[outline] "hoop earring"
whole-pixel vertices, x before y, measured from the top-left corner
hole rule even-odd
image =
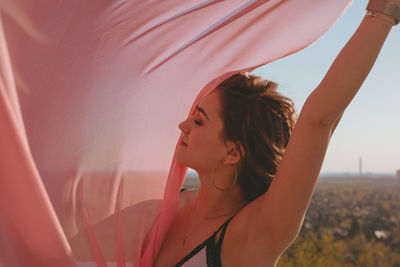
[[[235,176],[233,184],[231,185],[227,188],[222,188],[218,187],[215,183],[214,172],[215,169],[218,164],[212,169],[211,175],[212,179],[212,182],[215,188],[220,191],[226,191],[230,189],[236,184],[237,180],[237,171],[235,166],[234,165],[230,165],[234,168],[235,172]]]

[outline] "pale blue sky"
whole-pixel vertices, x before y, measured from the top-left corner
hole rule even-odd
[[[331,140],[321,172],[358,172],[359,157],[362,157],[364,172],[384,173],[393,174],[400,166],[400,25],[393,28],[374,67],[357,95],[347,109]],[[279,83],[279,90],[295,101],[298,113],[307,97],[320,82],[326,73],[335,58],[347,41],[355,31],[365,14],[366,0],[355,0],[335,26],[314,44],[298,53],[269,64],[254,71],[253,73]]]

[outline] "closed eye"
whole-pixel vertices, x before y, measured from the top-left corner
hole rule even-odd
[[[194,122],[198,125],[202,125],[202,123],[197,120],[194,120]]]

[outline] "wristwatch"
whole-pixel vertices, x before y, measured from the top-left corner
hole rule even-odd
[[[375,16],[374,12],[378,12],[386,15],[394,19],[393,24],[394,25],[395,25],[399,24],[400,20],[400,6],[386,0],[370,0],[368,4],[366,9],[368,10],[369,15],[374,16]]]

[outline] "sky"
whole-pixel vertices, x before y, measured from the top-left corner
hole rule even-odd
[[[337,173],[358,173],[360,157],[362,158],[362,173],[394,174],[400,167],[400,24],[393,28],[372,70],[358,93],[346,110],[332,137],[320,174]],[[354,0],[352,4],[341,17],[335,26],[311,46],[299,52],[256,69],[253,73],[278,83],[280,92],[294,100],[298,114],[306,99],[313,89],[317,87],[340,51],[353,34],[364,17],[367,0]]]

